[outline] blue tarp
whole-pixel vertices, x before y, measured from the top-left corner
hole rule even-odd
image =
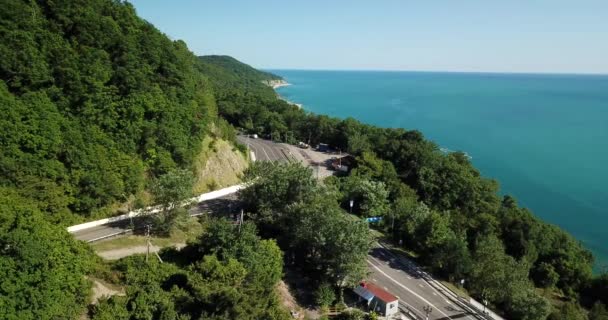
[[[374,295],[365,288],[361,286],[357,286],[354,290],[354,292],[369,303],[374,297]]]

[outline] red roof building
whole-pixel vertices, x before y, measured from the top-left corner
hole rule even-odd
[[[361,286],[366,289],[376,297],[386,303],[397,301],[398,299],[397,297],[388,292],[376,285],[372,283],[361,282]]]
[[[389,316],[398,312],[398,298],[380,287],[372,283],[365,282],[361,282],[359,286],[354,289],[354,292],[359,295],[360,299],[365,301],[369,309],[379,312],[385,316]]]

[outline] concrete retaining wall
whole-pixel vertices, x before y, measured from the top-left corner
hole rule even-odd
[[[71,233],[111,223],[128,219],[139,215],[145,210],[139,209],[119,216],[93,221],[68,227],[67,231]],[[244,184],[237,185],[203,194],[188,200],[183,204],[197,203],[218,198],[238,192],[239,190],[243,188]],[[161,210],[157,207],[151,207],[145,212],[150,213],[156,213]]]

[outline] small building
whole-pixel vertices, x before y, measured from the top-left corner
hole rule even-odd
[[[323,143],[319,143],[317,147],[317,150],[320,152],[329,152],[330,150],[330,148],[328,144]]]
[[[332,169],[336,171],[343,172],[348,172],[353,169],[356,163],[356,160],[354,156],[350,155],[345,155],[343,156],[337,157],[332,159],[330,164]]]
[[[379,313],[386,317],[390,317],[398,312],[398,298],[373,283],[365,282],[361,282],[353,291],[360,297],[360,301],[365,301],[369,310],[371,310]]]

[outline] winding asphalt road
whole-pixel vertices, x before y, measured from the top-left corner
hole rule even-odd
[[[485,319],[465,306],[464,302],[447,292],[433,280],[431,276],[422,270],[418,266],[401,255],[392,252],[378,243],[369,253],[367,263],[371,273],[368,280],[383,288],[399,298],[400,309],[404,314],[408,312],[415,315],[420,319],[425,319],[425,307],[429,307],[433,310],[429,313],[429,319]]]
[[[378,243],[370,252],[367,259],[370,275],[368,280],[378,285],[399,298],[400,308],[403,314],[409,314],[410,318],[424,319],[425,313],[424,308],[428,306],[433,309],[427,318],[433,320],[462,319],[485,319],[468,307],[452,293],[447,291],[441,286],[428,274],[423,271],[416,265],[403,256],[394,253]],[[289,150],[285,147],[267,140],[250,138],[238,136],[239,142],[248,145],[255,154],[258,161],[291,161]],[[194,216],[205,213],[235,216],[239,206],[235,194],[202,202],[190,208],[190,214]],[[123,233],[132,226],[129,220],[79,231],[74,233],[75,237],[80,240],[91,242],[116,234]]]
[[[279,161],[284,162],[293,160],[289,156],[289,149],[271,141],[260,139],[250,138],[246,136],[238,136],[237,139],[240,143],[247,145],[255,154],[257,161]]]

